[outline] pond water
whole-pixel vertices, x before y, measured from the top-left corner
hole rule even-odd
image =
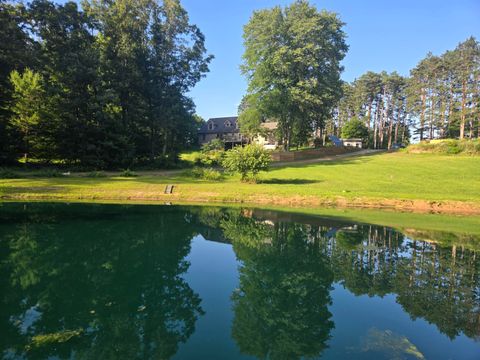
[[[430,233],[410,229],[404,233],[385,227],[347,222],[334,219],[258,210],[203,207],[17,203],[0,204],[0,356],[6,359],[229,359],[292,359],[311,358],[336,359],[480,359],[480,254],[473,248],[452,245],[452,234]]]

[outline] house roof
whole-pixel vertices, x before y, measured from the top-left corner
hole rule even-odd
[[[238,117],[228,117],[210,118],[207,122],[203,123],[198,132],[199,133],[207,134],[212,133],[216,134],[219,133],[238,133],[239,131],[237,125],[237,121]],[[209,130],[209,124],[213,124],[213,128]],[[231,126],[229,127],[225,125],[230,122]]]

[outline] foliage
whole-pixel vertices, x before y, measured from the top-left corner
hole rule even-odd
[[[221,139],[217,138],[218,139],[214,139],[209,142],[202,145],[202,152],[207,153],[211,151],[212,151],[224,150],[225,146],[225,144]]]
[[[122,167],[147,161],[153,164],[159,157],[175,159],[180,150],[195,143],[198,119],[194,113],[194,104],[187,94],[208,70],[208,65],[212,57],[206,55],[204,36],[198,28],[189,22],[188,15],[178,0],[152,1],[137,0],[107,1],[83,1],[81,8],[74,2],[55,4],[48,0],[35,0],[27,5],[10,5],[0,1],[0,43],[10,45],[3,48],[0,57],[0,144],[1,161],[10,161],[16,152],[29,153],[46,162],[59,158],[71,164],[100,168]],[[13,89],[8,80],[12,71]]]
[[[260,106],[258,99],[253,95],[243,97],[241,106],[239,110],[238,122],[241,133],[251,139],[260,134],[262,134],[262,129],[261,125],[264,118],[259,108]]]
[[[252,144],[250,144],[243,147],[238,146],[226,152],[222,165],[225,168],[229,171],[235,173],[239,173],[241,177],[241,181],[246,181],[249,177],[251,181],[256,181],[256,177],[259,172],[268,170],[271,159],[270,154],[260,146]]]
[[[41,134],[38,133],[38,128],[42,120],[45,120],[45,104],[47,100],[45,96],[45,92],[42,84],[43,80],[41,75],[27,68],[22,75],[15,69],[10,75],[10,80],[13,87],[12,104],[11,111],[13,115],[11,118],[11,125],[17,129],[22,135],[25,153],[25,164],[28,160],[28,154],[31,150],[32,144]]]
[[[419,143],[410,145],[404,150],[409,153],[429,153],[448,154],[453,155],[457,154],[474,155],[480,155],[480,139],[468,140],[463,140],[448,139],[444,140],[423,141]]]
[[[192,169],[187,171],[185,175],[205,180],[212,181],[216,181],[220,180],[224,177],[223,176],[221,172],[217,170],[212,168],[207,168],[195,167]]]
[[[479,137],[480,119],[477,115],[480,109],[479,85],[480,61],[480,43],[475,38],[471,37],[457,45],[455,49],[449,50],[438,56],[429,53],[410,72],[410,76],[405,78],[394,72],[390,73],[384,72],[376,73],[369,71],[353,82],[344,84],[342,98],[334,113],[329,131],[339,135],[344,127],[353,118],[357,118],[364,122],[369,131],[370,144],[375,148],[392,148],[395,143],[408,144],[411,137],[421,141],[426,139],[469,138]]]
[[[345,34],[342,28],[343,24],[336,14],[325,11],[320,12],[306,0],[297,0],[285,8],[277,7],[256,11],[244,29],[244,40],[245,50],[243,57],[242,71],[248,80],[248,93],[245,101],[247,106],[242,106],[240,115],[246,132],[251,132],[260,117],[275,119],[279,124],[279,134],[287,151],[292,143],[301,145],[307,142],[310,133],[315,127],[323,125],[325,118],[329,115],[340,96],[340,73],[343,69],[340,64],[348,48],[345,42]]]
[[[364,124],[363,122],[356,118],[352,118],[351,120],[344,125],[343,124],[342,131],[342,137],[345,138],[359,138],[363,140],[365,143],[368,139],[368,129]]]
[[[14,179],[22,177],[17,173],[8,168],[0,168],[0,179]]]

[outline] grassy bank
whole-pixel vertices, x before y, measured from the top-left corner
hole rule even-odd
[[[425,153],[448,154],[453,155],[457,154],[468,155],[480,155],[480,140],[478,139],[467,140],[447,139],[441,139],[437,140],[423,141],[417,144],[413,144],[408,146],[405,152],[412,153]]]
[[[42,178],[1,179],[0,195],[3,199],[18,200],[65,200],[173,201],[243,203],[311,208],[323,206],[389,208],[424,212],[433,211],[448,213],[469,213],[480,214],[480,157],[471,156],[431,154],[412,154],[400,152],[359,157],[354,157],[335,161],[278,168],[262,175],[261,183],[255,184],[240,183],[238,177],[227,176],[218,182],[196,179],[182,173],[143,173],[137,177],[110,176],[97,178],[79,177],[73,175],[66,177]],[[174,193],[170,195],[162,194],[167,183],[175,185]]]

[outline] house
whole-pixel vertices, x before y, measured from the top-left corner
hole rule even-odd
[[[224,142],[226,147],[230,148],[236,145],[241,145],[246,143],[247,139],[240,133],[237,121],[238,117],[221,117],[217,118],[211,118],[205,123],[201,127],[198,132],[198,140],[200,145],[205,144],[215,139],[220,139]]]
[[[239,117],[221,117],[217,118],[211,118],[205,123],[201,127],[198,132],[198,140],[200,145],[205,144],[215,139],[221,139],[225,144],[225,148],[231,148],[237,145],[242,145],[248,143],[248,139],[240,133],[237,121]],[[262,134],[255,137],[252,141],[262,146],[266,149],[275,149],[278,145],[275,136],[275,131],[277,127],[277,122],[266,122],[262,124]]]
[[[340,139],[337,137],[333,135],[329,135],[328,137],[333,144],[338,147],[349,147],[362,148],[362,139],[357,138],[345,139]]]
[[[279,142],[277,140],[275,132],[278,126],[278,122],[265,122],[261,124],[262,129],[262,133],[253,138],[253,142],[263,146],[266,150],[275,150],[279,146]]]
[[[342,139],[343,146],[348,147],[362,148],[362,139],[356,138],[352,138],[350,139]]]

